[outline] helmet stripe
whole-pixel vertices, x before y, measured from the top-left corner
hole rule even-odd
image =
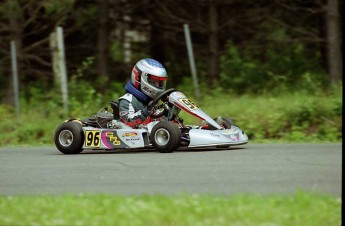
[[[151,75],[149,75],[152,79],[160,81],[165,81],[169,78],[165,77],[161,77],[149,74]]]
[[[140,89],[141,76],[138,75],[141,74],[141,70],[136,66],[134,66],[133,71],[135,75],[135,84],[134,84],[136,88]]]

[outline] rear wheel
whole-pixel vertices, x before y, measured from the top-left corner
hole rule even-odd
[[[150,139],[153,146],[156,150],[162,153],[170,153],[177,149],[180,143],[181,137],[181,132],[180,130],[175,123],[168,121],[162,121],[155,125],[152,130],[150,135]]]
[[[65,154],[76,154],[81,153],[84,140],[84,135],[81,124],[77,122],[65,122],[58,127],[55,132],[54,139],[55,144],[59,151]]]

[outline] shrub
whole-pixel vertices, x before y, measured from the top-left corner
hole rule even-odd
[[[241,51],[229,42],[226,52],[221,56],[220,63],[221,71],[219,85],[227,89],[233,90],[237,93],[263,93],[275,91],[282,92],[280,91],[301,90],[312,92],[318,90],[323,86],[329,84],[328,78],[320,66],[320,56],[316,55],[313,57],[308,56],[308,49],[301,44],[292,45],[285,48],[271,49],[258,55],[252,54],[259,51],[242,50]]]

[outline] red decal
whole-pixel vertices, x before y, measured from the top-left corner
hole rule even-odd
[[[162,81],[164,81],[168,79],[167,77],[160,77],[152,75],[150,75],[151,78],[155,80]]]
[[[141,124],[147,124],[151,122],[153,120],[149,117],[147,117],[146,120],[137,119],[131,122],[127,122],[124,117],[123,119],[122,117],[122,122],[131,127],[134,127]]]
[[[189,113],[202,120],[206,120],[205,119],[196,114],[192,112],[188,109],[177,103],[174,103],[175,105]]]
[[[134,66],[133,71],[135,75],[135,87],[138,88],[139,88],[139,73],[136,67],[135,68]]]

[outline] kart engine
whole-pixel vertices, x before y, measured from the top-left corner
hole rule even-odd
[[[113,113],[108,111],[108,109],[107,108],[103,108],[97,112],[96,117],[96,121],[99,127],[103,128],[107,128],[108,123],[112,121],[114,117]]]

